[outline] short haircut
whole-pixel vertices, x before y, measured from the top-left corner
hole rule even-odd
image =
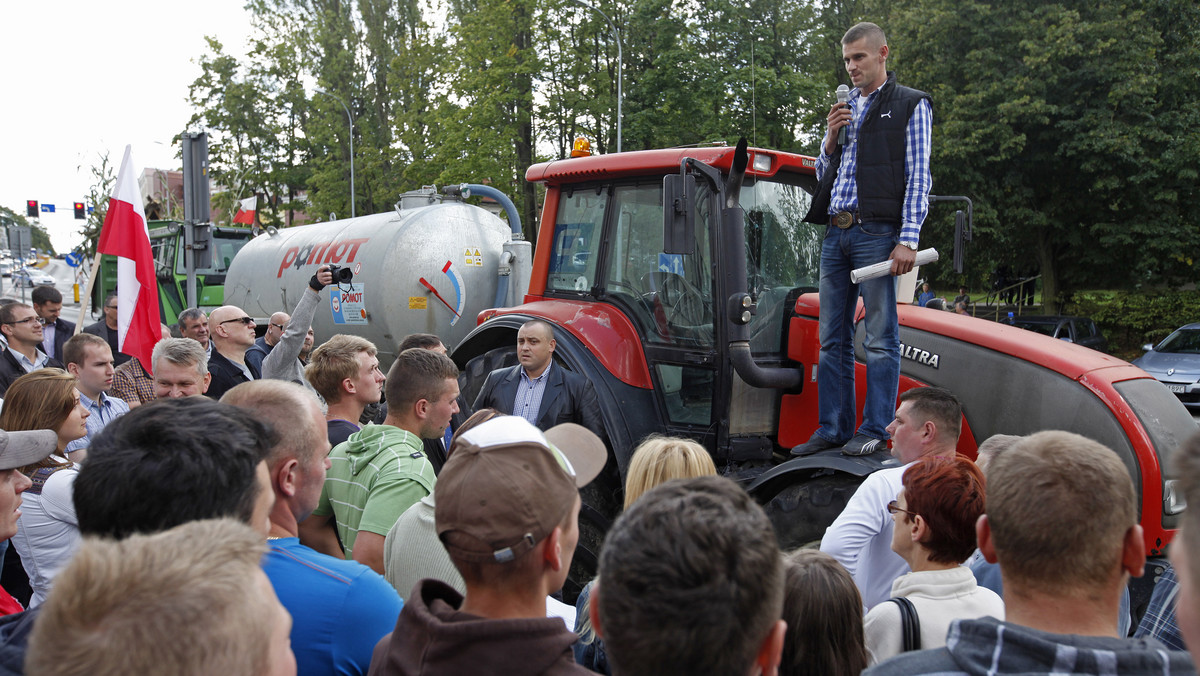
[[[172,337],[160,340],[154,347],[151,360],[152,370],[157,371],[157,365],[160,359],[164,359],[174,365],[194,367],[201,378],[208,373],[208,356],[205,348],[196,341],[188,338],[176,338]]]
[[[642,494],[671,479],[716,475],[716,469],[711,457],[704,447],[689,439],[652,435],[644,440],[635,450],[629,465],[626,478],[624,508],[628,509]]]
[[[396,353],[401,353],[409,349],[417,348],[426,349],[431,349],[444,345],[441,339],[436,335],[425,333],[414,333],[406,336],[400,343]]]
[[[336,334],[324,343],[316,347],[311,353],[309,362],[305,370],[305,377],[327,403],[338,403],[342,397],[342,382],[348,378],[353,378],[358,374],[359,366],[357,359],[359,354],[365,352],[370,356],[378,354],[375,345],[368,340],[357,336],[342,334]]]
[[[1027,436],[989,464],[986,509],[994,546],[1007,586],[1011,580],[1032,591],[1055,595],[1093,589],[1110,581],[1119,571],[1125,534],[1137,523],[1134,487],[1128,471],[1115,452],[1097,442],[1075,434],[1059,431],[1049,431]],[[1069,526],[1073,524],[1087,524],[1087,528]]]
[[[263,585],[260,562],[267,548],[262,537],[244,524],[226,519],[194,521],[154,535],[135,535],[123,540],[85,538],[68,564],[55,578],[54,591],[42,606],[30,638],[25,669],[29,675],[110,676],[159,673],[186,676],[209,674],[261,674],[267,672],[271,634],[277,620],[275,601]]]
[[[185,322],[198,321],[206,316],[204,312],[197,308],[187,308],[178,315],[177,322],[181,331],[184,327]]]
[[[1173,460],[1175,473],[1178,478],[1183,495],[1191,508],[1183,511],[1179,533],[1182,537],[1182,545],[1186,550],[1186,558],[1189,570],[1187,574],[1189,579],[1193,581],[1200,580],[1200,507],[1200,469],[1200,431],[1184,441],[1176,452]],[[1179,546],[1178,538],[1171,546]]]
[[[873,46],[882,46],[886,44],[886,36],[883,30],[876,24],[869,22],[860,22],[851,27],[845,34],[841,41],[842,45],[850,44],[864,38],[868,39]]]
[[[277,463],[287,457],[295,457],[303,466],[311,463],[315,450],[323,441],[327,441],[327,432],[323,425],[319,430],[319,435],[314,435],[313,426],[309,423],[308,404],[317,400],[307,389],[295,383],[276,379],[261,379],[238,384],[223,395],[219,401],[248,411],[257,419],[268,424],[276,432],[277,440],[267,460],[269,466],[274,469]]]
[[[15,319],[17,310],[22,309],[26,309],[33,310],[31,306],[18,302],[14,302],[0,305],[0,325],[4,325],[11,324]]]
[[[118,298],[118,294],[114,291],[106,295],[104,299],[103,305],[106,306],[113,300]]]
[[[546,340],[555,340],[555,331],[553,325],[544,320],[538,319],[534,319],[524,323],[520,328],[523,329],[533,326],[541,327],[545,332]]]
[[[63,303],[63,296],[54,286],[42,285],[34,288],[31,294],[31,302],[35,305],[44,305],[47,303]]]
[[[744,676],[781,613],[783,598],[783,564],[773,528],[763,511],[743,489],[725,477],[710,476],[672,480],[646,493],[619,518],[605,538],[599,564],[597,603],[601,630],[615,673],[627,674]]]
[[[1017,435],[995,434],[985,440],[978,446],[976,462],[979,467],[986,473],[987,464],[994,460],[997,454],[1007,451],[1023,437]]]
[[[458,378],[459,371],[452,360],[444,355],[430,350],[417,348],[400,353],[389,370],[386,378],[385,393],[389,408],[389,414],[408,410],[418,401],[422,399],[432,401],[438,398],[445,390],[445,380]]]
[[[153,533],[193,520],[227,517],[250,521],[260,488],[256,477],[257,465],[266,459],[275,441],[273,431],[247,411],[202,397],[154,400],[109,423],[91,443],[87,460],[74,482],[74,502],[81,534],[122,538],[134,533]]]
[[[780,676],[822,675],[835,676],[856,676],[869,665],[865,643],[861,595],[850,573],[832,556],[814,549],[799,549],[785,558],[785,594],[782,617],[788,624],[779,672]]]
[[[910,410],[922,421],[930,420],[934,422],[940,433],[952,441],[957,440],[960,434],[963,414],[961,403],[953,393],[946,389],[938,387],[920,387],[903,391],[899,396],[900,403],[911,402]]]
[[[93,334],[81,332],[68,339],[64,344],[62,350],[62,359],[64,364],[73,364],[82,365],[86,359],[86,351],[89,346],[97,348],[103,347],[111,349],[106,340]]]
[[[929,535],[920,544],[928,551],[930,562],[962,564],[976,549],[976,523],[980,515],[984,513],[986,485],[982,471],[970,460],[962,456],[951,458],[931,458],[914,462],[905,470],[902,480],[907,510],[922,517],[929,527]],[[901,512],[898,516],[906,522],[913,517]]]

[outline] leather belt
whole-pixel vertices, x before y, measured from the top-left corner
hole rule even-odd
[[[856,210],[852,212],[848,211],[842,211],[835,214],[831,215],[830,220],[831,224],[841,229],[849,229],[853,224],[857,223],[861,224],[862,220],[859,212]]]

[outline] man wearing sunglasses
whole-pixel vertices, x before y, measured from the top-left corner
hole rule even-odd
[[[41,349],[44,321],[31,306],[21,303],[11,303],[0,308],[0,333],[7,339],[8,347],[0,357],[0,397],[3,397],[10,384],[19,377],[40,368],[49,367],[63,368],[62,362],[46,355]]]
[[[212,377],[207,396],[219,400],[224,393],[238,384],[261,378],[261,374],[257,367],[245,361],[245,353],[253,345],[256,338],[254,320],[243,310],[235,306],[222,306],[211,312],[209,316],[210,339],[214,347],[208,363],[208,368]]]

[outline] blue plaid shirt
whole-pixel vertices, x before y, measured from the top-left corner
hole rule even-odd
[[[1147,637],[1157,639],[1173,650],[1186,650],[1178,626],[1176,616],[1176,607],[1179,589],[1177,580],[1173,567],[1168,565],[1155,584],[1148,606],[1134,634],[1135,639]]]
[[[928,211],[928,196],[932,182],[930,170],[932,111],[928,99],[922,99],[916,106],[906,128],[906,187],[902,214],[901,243],[917,245],[920,231]],[[851,90],[848,101],[852,114],[852,121],[848,128],[847,143],[843,150],[839,172],[833,185],[829,210],[831,214],[843,211],[854,211],[858,205],[856,178],[858,135],[865,114],[884,87],[893,86],[894,82],[888,82],[864,98],[857,87]],[[819,180],[829,166],[830,156],[825,154],[823,141],[816,165],[816,174]]]
[[[530,378],[523,367],[520,371],[519,382],[514,402],[513,414],[523,417],[533,425],[536,426],[542,398],[544,393],[548,375],[553,367],[553,361],[551,360],[544,371],[536,378]]]
[[[73,452],[88,448],[90,444],[90,439],[95,437],[104,427],[117,418],[129,412],[130,408],[124,400],[101,392],[97,400],[93,400],[80,392],[80,403],[89,411],[90,415],[85,421],[87,435],[68,444],[65,452]]]

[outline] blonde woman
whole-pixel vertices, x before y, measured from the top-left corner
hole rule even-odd
[[[711,457],[704,447],[689,439],[653,435],[648,437],[636,448],[630,463],[626,478],[624,508],[627,509],[645,493],[669,480],[716,475],[716,469]],[[592,582],[581,591],[576,604],[576,632],[581,638],[573,647],[577,663],[599,673],[611,674],[602,642],[597,639],[589,621],[588,610],[588,600]]]
[[[73,502],[73,485],[78,467],[64,456],[67,444],[88,434],[85,422],[90,413],[79,403],[79,395],[75,388],[75,378],[61,369],[45,368],[21,376],[9,387],[0,417],[0,427],[9,432],[46,429],[57,432],[58,442],[55,453],[37,463],[20,468],[20,472],[32,480],[33,485],[22,494],[21,514],[17,523],[18,531],[11,541],[19,554],[33,592],[29,607],[39,605],[44,599],[58,570],[65,566],[78,546],[80,538]]]

